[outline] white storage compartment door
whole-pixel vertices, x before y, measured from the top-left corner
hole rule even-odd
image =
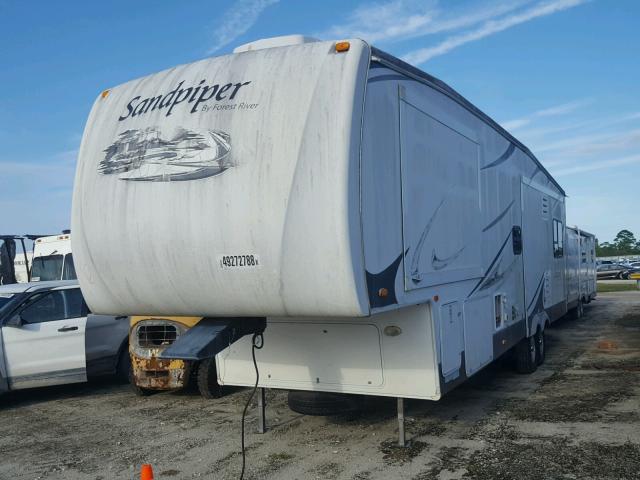
[[[462,313],[460,307],[460,303],[456,301],[445,304],[440,307],[440,336],[441,358],[441,366],[442,374],[446,381],[457,377],[461,366],[463,343],[463,324]]]
[[[478,278],[482,276],[480,244],[479,145],[430,113],[427,97],[412,96],[400,89],[400,122],[403,226],[405,289],[410,290],[472,278]]]
[[[265,344],[269,345],[257,355],[264,380],[274,387],[287,387],[329,389],[359,386],[363,387],[383,385],[383,377],[380,333],[377,327],[371,324],[337,323],[305,323],[280,320],[269,322],[265,337]],[[249,336],[232,345],[218,357],[221,377],[225,383],[230,378],[237,383],[250,385],[255,381],[255,374],[250,356],[246,355],[250,350]]]

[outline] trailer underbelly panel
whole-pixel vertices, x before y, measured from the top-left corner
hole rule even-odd
[[[436,399],[440,397],[439,372],[429,305],[420,305],[373,316],[365,319],[268,319],[264,337],[264,347],[255,353],[260,373],[260,386],[270,388],[326,391],[387,396],[400,396],[410,398]],[[226,385],[252,386],[255,382],[255,373],[252,363],[250,339],[246,338],[235,343],[216,357],[220,383]]]

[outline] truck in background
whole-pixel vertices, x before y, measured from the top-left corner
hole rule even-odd
[[[68,280],[72,280],[77,278],[74,264],[73,255],[71,251],[71,236],[69,231],[65,230],[62,234],[42,237],[35,239],[34,244],[31,269],[31,281]]]
[[[185,388],[194,382],[203,398],[218,398],[221,394],[221,388],[217,381],[217,372],[214,358],[210,358],[197,362],[181,359],[160,359],[161,353],[200,321],[203,317],[166,317],[132,316],[130,320],[129,344],[132,368],[130,382],[135,393],[142,396],[147,395],[155,391],[178,390]]]

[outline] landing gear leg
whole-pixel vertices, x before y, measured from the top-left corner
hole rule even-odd
[[[258,394],[258,427],[257,431],[262,434],[266,432],[266,417],[265,415],[266,411],[265,392],[265,388],[260,388]]]
[[[397,399],[397,407],[398,429],[399,434],[398,443],[398,447],[406,447],[405,425],[404,404],[404,399],[399,397]]]

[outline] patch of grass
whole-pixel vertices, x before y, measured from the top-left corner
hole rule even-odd
[[[622,283],[608,283],[606,284],[599,282],[597,284],[597,292],[600,293],[614,292],[627,291],[637,291],[637,287],[635,283],[634,284]]]

